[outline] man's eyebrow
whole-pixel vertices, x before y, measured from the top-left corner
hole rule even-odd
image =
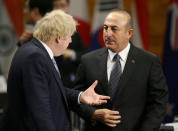
[[[109,27],[113,28],[118,28],[118,26],[114,26],[116,25],[112,26]]]
[[[115,25],[109,26],[105,24],[102,26],[105,26],[113,28],[117,28],[119,27]]]

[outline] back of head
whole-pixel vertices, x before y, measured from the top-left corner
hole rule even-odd
[[[53,0],[29,0],[29,6],[30,10],[35,9],[33,8],[38,8],[39,12],[40,12],[41,16],[44,16],[46,13],[51,11],[53,7]]]
[[[45,42],[53,40],[56,36],[60,36],[62,38],[66,38],[64,37],[71,36],[73,34],[76,29],[77,22],[76,24],[76,22],[71,15],[67,14],[61,10],[55,10],[51,12],[46,14],[39,22],[36,29],[33,34],[33,36],[42,41]]]

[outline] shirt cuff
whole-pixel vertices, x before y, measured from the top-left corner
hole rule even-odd
[[[78,96],[78,104],[81,104],[80,99],[80,97],[83,92],[84,91],[81,91]]]

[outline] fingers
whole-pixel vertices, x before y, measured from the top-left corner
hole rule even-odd
[[[111,127],[116,127],[117,125],[118,124],[113,124],[107,123],[105,124]]]
[[[104,100],[111,99],[109,98],[111,97],[107,96],[100,95],[100,99],[99,97],[100,100]]]
[[[116,125],[118,124],[122,121],[120,121],[121,117],[120,115],[114,116],[115,115],[111,116],[110,116],[106,119],[105,119],[104,123],[109,126],[112,127],[118,126]]]
[[[107,103],[107,100],[99,100],[98,103],[94,102],[96,103],[92,103],[92,105],[99,105]]]
[[[92,119],[98,120],[99,121],[111,127],[113,127],[117,126],[117,123],[118,125],[121,121],[120,122],[121,117],[122,116],[120,116],[118,111],[115,111],[107,109],[99,109],[95,111],[92,117]]]
[[[104,123],[107,125],[111,127],[116,127],[118,123],[119,125],[120,121],[121,120],[109,120],[111,121]]]
[[[114,124],[119,124],[120,122],[120,120],[109,120],[105,123]]]
[[[109,115],[108,118],[108,120],[118,120],[122,117],[119,115]]]
[[[119,115],[119,112],[118,111],[108,110],[109,114],[112,115]]]
[[[94,105],[99,105],[107,103],[107,99],[111,99],[110,98],[109,96],[101,96],[103,97],[99,97],[99,100],[91,104]]]
[[[108,96],[102,96],[102,94],[99,98],[98,104],[94,103],[96,104],[92,104],[95,105],[99,105],[107,103],[107,100],[111,98]]]
[[[110,117],[112,116],[108,117],[108,119],[105,119],[105,124],[111,127],[113,127],[117,126],[117,123],[118,125],[121,121],[120,122],[121,116],[119,114],[118,116],[114,116]]]
[[[118,114],[110,114],[106,117],[108,118],[104,120],[107,120],[105,121],[111,123],[116,124],[117,123],[120,118],[121,120],[121,116],[117,113]],[[117,111],[116,110],[116,112],[117,112]],[[120,121],[119,120],[119,122],[120,122]],[[115,122],[116,122],[116,123],[115,123]]]
[[[73,54],[73,51],[70,49],[66,49],[64,53],[63,54],[64,58],[72,58]]]
[[[118,111],[107,110],[107,114],[108,114],[105,118],[104,120],[106,125],[111,126],[109,127],[113,127],[117,126],[117,123],[118,125],[121,121],[120,122],[121,117],[122,116],[120,116]]]

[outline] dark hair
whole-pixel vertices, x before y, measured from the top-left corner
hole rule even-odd
[[[51,11],[53,7],[53,0],[29,0],[29,9],[31,10],[35,8],[38,8],[39,11],[42,16],[44,16],[46,13]]]

